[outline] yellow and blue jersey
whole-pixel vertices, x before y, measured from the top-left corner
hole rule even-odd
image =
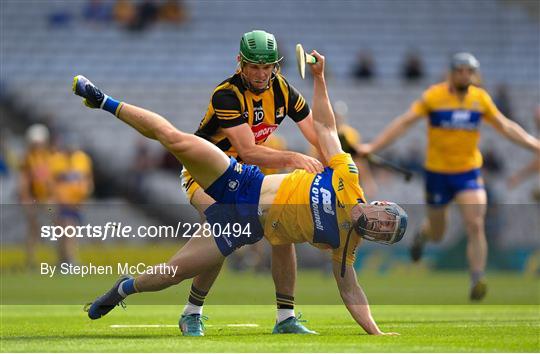
[[[22,172],[28,176],[31,196],[38,202],[46,202],[51,196],[52,192],[50,187],[52,182],[51,178],[52,178],[50,165],[52,153],[49,149],[31,149],[26,154],[23,160],[21,168]]]
[[[448,83],[444,82],[432,86],[424,92],[421,98],[413,103],[411,108],[413,112],[419,115],[428,117],[428,138],[425,168],[429,171],[441,173],[459,173],[482,167],[482,156],[478,148],[480,136],[479,129],[482,119],[489,121],[494,119],[498,111],[490,96],[484,89],[471,85],[463,99],[459,98],[455,93],[451,91]]]
[[[57,204],[76,205],[84,201],[90,193],[90,186],[87,179],[92,177],[92,162],[90,157],[82,151],[77,151],[69,153],[58,151],[51,157],[51,170],[53,175],[55,190],[54,192]]]
[[[265,236],[272,245],[309,242],[320,249],[332,249],[333,260],[341,263],[345,257],[347,265],[353,265],[355,257],[354,253],[361,237],[351,237],[348,245],[346,243],[347,235],[352,225],[350,214],[353,206],[360,202],[365,203],[364,193],[359,183],[358,170],[350,155],[345,152],[332,157],[327,168],[321,174],[312,174],[302,170],[296,170],[285,177],[277,193],[272,206],[269,211],[265,223]]]

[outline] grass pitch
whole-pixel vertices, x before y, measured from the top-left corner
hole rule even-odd
[[[400,337],[379,337],[365,335],[362,329],[354,323],[343,306],[336,305],[320,306],[301,306],[310,327],[319,332],[319,336],[281,335],[271,335],[274,312],[273,305],[219,305],[207,306],[205,312],[211,318],[207,322],[206,337],[198,338],[182,337],[176,325],[181,307],[166,305],[133,305],[124,310],[118,308],[104,318],[96,321],[89,321],[79,306],[33,306],[10,305],[2,307],[2,351],[17,352],[49,351],[54,352],[284,352],[490,352],[498,351],[509,352],[519,351],[538,352],[540,327],[538,307],[531,305],[451,305],[439,306],[383,305],[373,306],[373,312],[382,330],[400,332]]]
[[[117,308],[100,320],[90,321],[82,310],[82,304],[107,290],[116,278],[83,278],[59,277],[47,280],[34,274],[2,273],[0,350],[6,352],[301,352],[540,352],[539,278],[530,275],[510,274],[492,274],[488,276],[490,290],[483,304],[469,304],[467,300],[468,277],[466,273],[432,273],[412,269],[382,274],[366,271],[359,273],[359,280],[370,298],[374,317],[383,331],[401,332],[399,337],[369,337],[352,319],[340,301],[333,278],[320,272],[301,271],[298,277],[296,311],[304,313],[308,327],[319,332],[319,336],[271,335],[275,313],[273,284],[269,274],[259,274],[223,272],[208,298],[205,313],[208,317],[205,338],[182,337],[177,327],[178,318],[186,299],[190,282],[156,293],[134,295],[127,299],[128,309]]]

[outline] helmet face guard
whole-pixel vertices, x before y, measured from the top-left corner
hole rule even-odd
[[[255,88],[249,81],[246,76],[242,71],[243,67],[246,62],[241,59],[240,60],[240,68],[236,71],[240,73],[240,76],[242,80],[243,85],[249,90],[258,95],[270,88],[277,74],[279,73],[280,69],[279,63],[274,64],[274,68],[266,86],[264,88],[260,89]]]
[[[404,236],[407,226],[408,217],[405,211],[395,203],[375,201],[370,204],[358,204],[354,206],[351,212],[354,223],[354,230],[363,238],[375,242],[390,245],[400,241]]]

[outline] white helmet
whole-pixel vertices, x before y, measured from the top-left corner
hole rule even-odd
[[[26,134],[26,139],[28,143],[32,144],[47,143],[49,140],[49,130],[45,125],[41,124],[33,124],[27,129]]]

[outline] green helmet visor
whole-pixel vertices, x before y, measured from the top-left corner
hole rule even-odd
[[[277,42],[273,34],[258,30],[253,30],[255,31],[248,32],[243,35],[240,44],[240,56],[243,61],[255,64],[277,64],[283,58],[278,55]]]

